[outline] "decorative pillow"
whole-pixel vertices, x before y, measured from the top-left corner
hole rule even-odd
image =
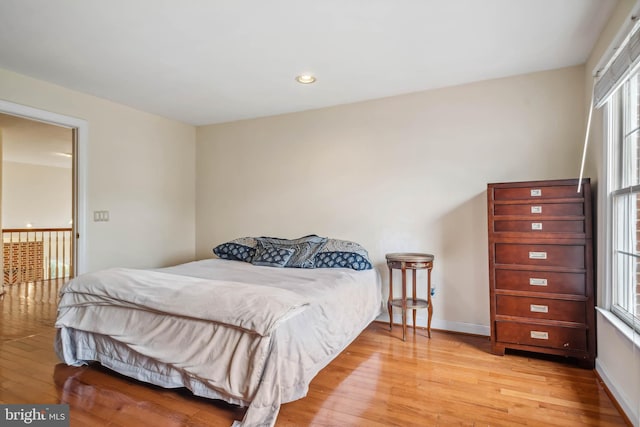
[[[245,237],[237,239],[218,245],[213,250],[215,255],[222,259],[234,260],[247,262],[251,262],[255,254],[257,242],[254,237]]]
[[[307,268],[315,268],[315,258],[317,254],[324,246],[328,239],[314,235],[310,235],[295,239],[286,239],[266,237],[257,238],[258,242],[266,243],[276,247],[292,249],[295,251],[286,264],[286,267]]]
[[[359,254],[350,252],[321,252],[316,257],[315,268],[348,268],[356,270],[367,270],[372,268],[371,262],[366,258]]]
[[[368,253],[366,249],[359,244],[352,241],[343,240],[333,239],[328,239],[326,243],[323,247],[320,252],[351,252],[358,253],[368,258]]]
[[[259,240],[257,245],[255,255],[252,260],[251,263],[255,265],[278,267],[284,267],[293,255],[295,251],[293,248],[289,248],[281,247],[260,241]]]
[[[335,239],[329,239],[316,256],[315,263],[315,268],[350,268],[356,270],[366,270],[372,268],[372,264],[369,258],[368,253],[362,246],[354,242]]]
[[[315,235],[310,235],[295,239],[288,239],[268,237],[242,237],[216,246],[213,251],[219,258],[253,263],[257,265],[276,265],[282,267],[311,268],[350,268],[356,270],[364,270],[373,268],[368,253],[362,246],[355,242],[336,239],[329,239]],[[288,251],[286,250],[279,254],[266,254],[267,247],[294,250],[287,258]],[[258,256],[257,252],[261,243],[263,253],[257,263],[252,261]],[[284,265],[280,265],[285,257]]]

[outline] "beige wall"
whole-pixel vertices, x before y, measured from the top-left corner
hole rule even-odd
[[[576,177],[579,171],[579,142],[583,125],[584,67],[574,67],[294,114],[201,127],[197,131],[197,181],[196,238],[198,259],[211,257],[211,248],[228,239],[248,235],[268,235],[292,238],[311,233],[357,241],[365,246],[387,283],[384,254],[396,251],[423,251],[435,254],[433,281],[437,290],[434,305],[434,327],[489,334],[489,313],[486,196],[486,183],[493,182]],[[419,313],[423,325],[425,313]]]
[[[640,352],[628,336],[619,330],[620,322],[613,316],[599,311],[597,315],[597,352],[596,369],[621,406],[634,425],[640,425]],[[606,189],[599,185],[604,178],[604,145],[603,110],[594,110],[587,155],[586,169],[595,181],[597,208],[596,212],[597,228],[597,254],[596,259],[598,307],[607,308],[605,268],[606,249],[604,245],[606,235],[610,232],[606,229],[605,216]],[[611,18],[599,38],[585,66],[585,93],[591,94],[594,69],[610,47],[623,26],[628,25],[631,12],[638,2],[634,0],[620,0]],[[585,110],[589,107],[589,100],[585,100]],[[629,334],[634,334],[629,330]],[[636,340],[640,341],[636,335]]]
[[[112,266],[157,267],[193,259],[195,242],[195,174],[193,169],[195,150],[195,128],[191,126],[4,70],[0,70],[0,99],[88,121],[89,137],[87,159],[87,234],[87,267],[89,271]],[[110,210],[110,222],[92,222],[93,210]]]
[[[4,161],[2,165],[2,204],[4,208],[2,212],[2,228],[24,228],[28,222],[39,228],[65,228],[70,227],[69,222],[72,217],[72,170],[68,168],[63,168]]]

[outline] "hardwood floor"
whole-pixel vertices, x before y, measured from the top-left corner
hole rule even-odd
[[[508,354],[502,357],[489,354],[490,344],[487,338],[433,331],[431,340],[422,329],[414,336],[411,329],[406,342],[401,341],[401,327],[390,333],[386,324],[374,322],[355,341],[312,381],[307,398],[282,405],[278,420],[278,426],[550,426],[625,426],[625,421],[599,383],[593,371],[582,369],[563,361],[523,354]],[[230,426],[233,421],[243,418],[244,410],[227,404],[195,397],[185,390],[167,390],[125,378],[95,365],[75,369],[60,363],[53,350],[57,294],[61,282],[8,286],[0,304],[0,403],[66,403],[70,404],[71,426]]]

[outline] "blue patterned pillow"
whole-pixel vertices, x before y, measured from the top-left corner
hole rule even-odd
[[[316,268],[350,268],[356,270],[366,270],[372,268],[372,264],[369,258],[368,252],[362,246],[357,243],[350,241],[335,239],[329,239],[316,256],[315,265]]]
[[[265,243],[276,247],[293,249],[294,253],[288,261],[285,267],[308,268],[315,268],[315,256],[324,246],[328,239],[314,235],[310,235],[295,239],[286,239],[266,237],[260,237],[255,239],[259,242]]]
[[[251,263],[255,265],[263,266],[284,267],[293,255],[295,251],[293,248],[286,248],[268,244],[264,242],[258,241],[258,244],[256,248],[256,252]]]
[[[315,267],[318,268],[348,268],[356,270],[367,270],[372,268],[371,261],[358,253],[350,252],[321,252],[316,256]]]
[[[256,240],[252,238],[240,238],[219,245],[214,248],[213,249],[214,254],[223,259],[247,262],[251,262],[255,254]]]

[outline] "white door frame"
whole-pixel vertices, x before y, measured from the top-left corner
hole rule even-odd
[[[87,261],[86,257],[88,242],[86,230],[86,181],[86,172],[88,141],[88,122],[84,120],[6,101],[0,99],[0,112],[33,120],[44,122],[77,130],[77,145],[74,157],[77,180],[75,184],[76,192],[76,210],[73,214],[74,227],[77,234],[75,240],[77,257],[74,261],[76,275],[87,272]]]

